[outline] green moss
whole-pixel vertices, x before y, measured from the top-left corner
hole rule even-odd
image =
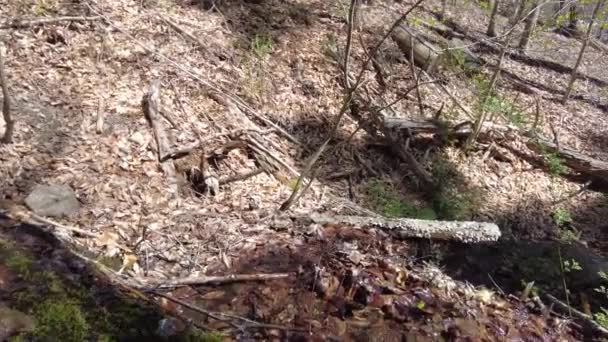
[[[9,250],[11,251],[4,250],[2,254],[8,254],[5,260],[5,265],[20,276],[25,278],[29,277],[33,261],[31,257],[20,251],[15,249]]]
[[[378,179],[372,179],[369,183],[366,190],[367,198],[373,209],[388,217],[405,217],[425,219],[433,219],[437,217],[433,209],[429,208],[425,208],[419,209],[405,202],[399,194],[393,189],[389,183]]]
[[[440,158],[435,158],[432,164],[433,166],[432,172],[434,183],[429,193],[433,208],[438,218],[448,220],[459,220],[470,219],[479,207],[483,196],[482,192],[476,188],[467,186],[466,182],[460,174],[447,162]]]
[[[69,300],[59,301],[51,298],[36,306],[34,310],[34,315],[36,323],[34,330],[33,335],[37,340],[47,341],[78,342],[85,340],[89,333],[89,326],[80,307]]]
[[[222,342],[224,338],[223,334],[219,332],[204,332],[194,328],[191,328],[186,331],[179,339],[180,342]]]

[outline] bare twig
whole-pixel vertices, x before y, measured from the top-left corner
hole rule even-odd
[[[166,23],[176,31],[186,37],[190,40],[198,45],[201,49],[206,50],[206,45],[191,33],[185,30],[175,23],[168,18],[159,14],[158,15],[159,18]]]
[[[357,0],[351,0],[350,9],[349,7],[348,23],[347,40],[345,49],[344,64],[343,69],[344,67],[344,75],[346,88],[350,90],[349,70],[351,49],[354,24],[354,17],[357,5]]]
[[[29,216],[36,221],[55,227],[57,229],[71,232],[79,234],[83,236],[91,238],[95,238],[99,237],[99,235],[79,228],[70,226],[67,226],[54,221],[43,217],[33,213],[30,213]]]
[[[560,300],[549,294],[545,294],[545,297],[555,305],[561,310],[568,313],[577,318],[581,320],[594,330],[594,331],[603,335],[604,336],[608,336],[608,330],[593,320],[593,318],[587,315],[580,311],[573,308]]]
[[[175,167],[172,160],[160,161],[168,150],[170,145],[169,140],[164,129],[164,126],[159,118],[160,106],[160,87],[161,83],[160,80],[155,80],[150,83],[148,91],[142,99],[142,105],[145,116],[152,128],[156,139],[158,152],[158,159],[165,175],[168,179],[171,190],[173,193],[173,197],[177,199],[179,195],[178,182],[176,175]]]
[[[103,96],[99,96],[96,123],[96,133],[99,134],[103,133],[103,128],[105,112],[105,102]]]
[[[414,79],[415,83],[414,87],[415,87],[418,104],[419,109],[421,118],[424,118],[424,110],[422,97],[420,89],[420,85],[419,78],[416,73],[414,59],[414,48],[413,35],[410,35],[410,47],[411,45],[409,60],[410,70]]]
[[[2,111],[6,127],[5,128],[5,132],[0,142],[8,144],[12,142],[12,138],[14,127],[14,122],[12,118],[10,110],[11,108],[10,98],[5,70],[4,65],[4,60],[2,52],[2,46],[0,46],[0,81],[2,89],[3,99]]]
[[[191,153],[202,145],[218,138],[225,137],[235,136],[242,133],[251,132],[257,132],[263,134],[267,134],[273,130],[268,130],[260,132],[258,129],[237,129],[228,132],[220,133],[214,135],[200,140],[193,143],[187,146],[167,153],[163,155],[160,159],[161,162],[171,159],[178,159],[186,156]]]
[[[81,22],[102,20],[103,18],[100,16],[93,16],[89,17],[79,16],[65,16],[63,17],[45,18],[41,19],[27,20],[15,20],[11,22],[0,25],[0,29],[15,28],[26,28],[32,26],[46,24],[53,24],[63,22]]]
[[[223,178],[219,180],[219,184],[221,185],[225,185],[234,182],[244,180],[249,178],[260,174],[264,172],[264,171],[265,170],[260,168],[249,172]]]

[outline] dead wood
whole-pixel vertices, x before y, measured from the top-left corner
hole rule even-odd
[[[600,186],[608,188],[608,162],[592,158],[566,146],[558,145],[552,141],[538,137],[527,140],[526,145],[532,150],[542,155],[549,153],[554,153],[558,155],[564,164],[574,171],[586,175],[590,179],[595,181],[595,187]]]
[[[202,178],[202,182],[201,182],[204,186],[204,191],[209,195],[216,195],[219,191],[219,181],[214,172],[212,172],[207,159],[207,156],[203,147],[201,147],[200,159],[199,168]]]
[[[163,156],[170,150],[170,143],[165,130],[160,114],[160,87],[161,83],[160,80],[153,80],[150,84],[147,92],[142,99],[142,105],[144,114],[147,120],[153,129],[157,145],[158,160],[165,175],[168,178],[173,197],[176,198],[179,196],[178,181],[173,160],[168,160],[162,161]]]
[[[501,234],[500,230],[496,224],[491,223],[464,221],[445,221],[425,220],[402,218],[390,218],[355,216],[329,215],[315,213],[310,215],[311,220],[316,223],[321,224],[346,224],[364,227],[376,228],[380,228],[393,234],[397,237],[402,239],[411,238],[428,238],[432,239],[457,241],[467,243],[489,242],[496,241],[500,238]]]
[[[233,182],[240,181],[244,180],[257,175],[261,174],[265,172],[265,170],[261,168],[255,170],[236,175],[223,178],[220,179],[219,182],[220,185],[225,185]]]
[[[99,134],[103,133],[103,129],[105,114],[105,102],[103,96],[99,96],[96,120],[96,133]]]
[[[167,24],[176,31],[184,36],[189,40],[196,44],[197,45],[203,50],[207,50],[206,44],[204,43],[192,34],[179,26],[168,18],[159,14],[158,13],[159,18],[164,22]]]
[[[0,29],[17,28],[25,28],[38,25],[49,24],[53,24],[65,22],[82,22],[102,20],[103,18],[100,16],[93,16],[89,17],[79,16],[65,16],[63,17],[45,18],[41,19],[27,20],[21,20],[17,19],[0,25]]]
[[[90,238],[95,238],[99,237],[99,235],[76,227],[68,226],[59,223],[49,219],[43,217],[33,213],[29,213],[29,217],[35,221],[52,226],[55,229],[59,231],[76,233],[82,236]]]
[[[192,153],[200,148],[200,146],[205,144],[218,138],[225,137],[230,137],[233,139],[235,139],[241,134],[249,132],[257,132],[262,134],[266,134],[273,131],[272,130],[260,131],[257,129],[237,129],[228,132],[220,133],[210,136],[195,142],[189,145],[164,154],[160,161],[163,162],[170,159],[177,159],[182,158]]]
[[[423,40],[410,29],[401,26],[391,33],[391,37],[396,43],[402,52],[409,60],[412,54],[415,64],[431,74],[438,60],[439,54],[439,49],[428,42]]]
[[[245,140],[250,148],[256,153],[260,155],[264,156],[267,161],[273,160],[277,163],[283,168],[287,170],[294,176],[298,176],[300,174],[286,162],[274,153],[269,150],[260,144],[260,142],[253,138],[247,137]]]
[[[580,311],[561,301],[550,294],[546,294],[545,297],[561,311],[566,314],[574,316],[576,318],[592,329],[596,333],[598,333],[605,337],[608,336],[608,329],[607,329],[599,324],[590,316]]]
[[[14,122],[12,118],[11,111],[11,106],[10,95],[8,89],[7,79],[5,71],[3,54],[2,52],[2,48],[0,45],[0,81],[2,90],[3,100],[2,110],[3,116],[5,123],[5,132],[0,142],[8,144],[12,142],[13,131],[14,129]]]
[[[608,162],[602,161],[583,154],[566,146],[559,146],[555,143],[532,133],[523,131],[517,127],[513,126],[498,125],[487,121],[482,127],[480,133],[480,138],[487,140],[492,140],[491,132],[497,132],[503,135],[510,132],[519,135],[530,149],[536,153],[535,160],[535,164],[542,165],[546,165],[545,156],[549,153],[556,154],[562,161],[567,166],[573,171],[581,174],[585,176],[586,180],[593,180],[596,189],[608,189]],[[465,138],[471,134],[471,129],[470,125],[459,125],[452,127],[448,127],[444,124],[440,124],[434,121],[418,121],[396,118],[385,118],[384,124],[387,129],[407,131],[410,134],[431,133],[443,135],[450,135]]]

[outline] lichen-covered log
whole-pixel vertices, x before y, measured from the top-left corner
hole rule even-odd
[[[380,228],[390,233],[399,238],[427,238],[441,240],[449,240],[467,243],[492,242],[496,241],[500,238],[501,234],[499,227],[493,223],[466,221],[441,221],[425,220],[405,218],[393,218],[373,217],[330,215],[314,213],[309,216],[315,223],[322,224],[347,224],[364,227],[373,227]]]
[[[416,35],[408,29],[403,27],[399,27],[391,34],[391,38],[396,42],[399,48],[404,54],[409,61],[412,52],[413,54],[415,64],[429,73],[433,71],[437,63],[439,55],[439,49],[427,41],[422,40],[422,38]]]

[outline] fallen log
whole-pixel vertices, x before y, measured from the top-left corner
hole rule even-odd
[[[431,73],[435,67],[440,56],[439,52],[440,50],[428,42],[422,39],[408,28],[401,26],[392,32],[391,37],[396,43],[399,48],[408,58],[413,54],[415,64],[429,73]]]
[[[608,189],[608,162],[592,158],[570,148],[562,146],[557,146],[555,143],[538,137],[533,139],[528,140],[526,144],[530,149],[540,154],[553,153],[557,154],[566,166],[576,172],[587,175],[594,183],[594,188],[604,188]]]
[[[168,180],[173,197],[177,199],[179,196],[179,182],[176,173],[174,164],[172,159],[162,161],[163,157],[170,151],[170,143],[160,116],[160,80],[155,80],[150,83],[148,91],[144,96],[142,100],[142,106],[144,115],[149,123],[153,130],[157,146],[157,150],[158,160],[164,173]]]
[[[541,165],[546,165],[545,156],[548,153],[553,153],[557,155],[565,165],[575,172],[584,175],[587,180],[592,180],[595,189],[603,191],[608,191],[608,162],[592,158],[566,146],[557,146],[554,142],[529,132],[525,132],[514,126],[500,125],[488,122],[481,127],[480,138],[489,137],[489,132],[498,132],[505,134],[510,132],[515,133],[522,137],[525,141],[526,146],[536,153],[535,159],[535,163]],[[471,125],[459,125],[449,128],[444,124],[440,124],[434,121],[417,121],[399,118],[384,118],[384,127],[391,130],[406,131],[410,134],[416,134],[429,133],[445,135],[446,134],[459,137],[467,137],[471,132]]]
[[[403,239],[410,238],[427,238],[441,240],[449,240],[467,243],[494,242],[498,240],[501,235],[499,227],[494,223],[490,223],[467,221],[439,221],[402,218],[369,217],[359,216],[325,215],[327,214],[312,213],[309,218],[315,223],[320,224],[347,224],[356,226],[380,228],[394,235],[395,237]]]

